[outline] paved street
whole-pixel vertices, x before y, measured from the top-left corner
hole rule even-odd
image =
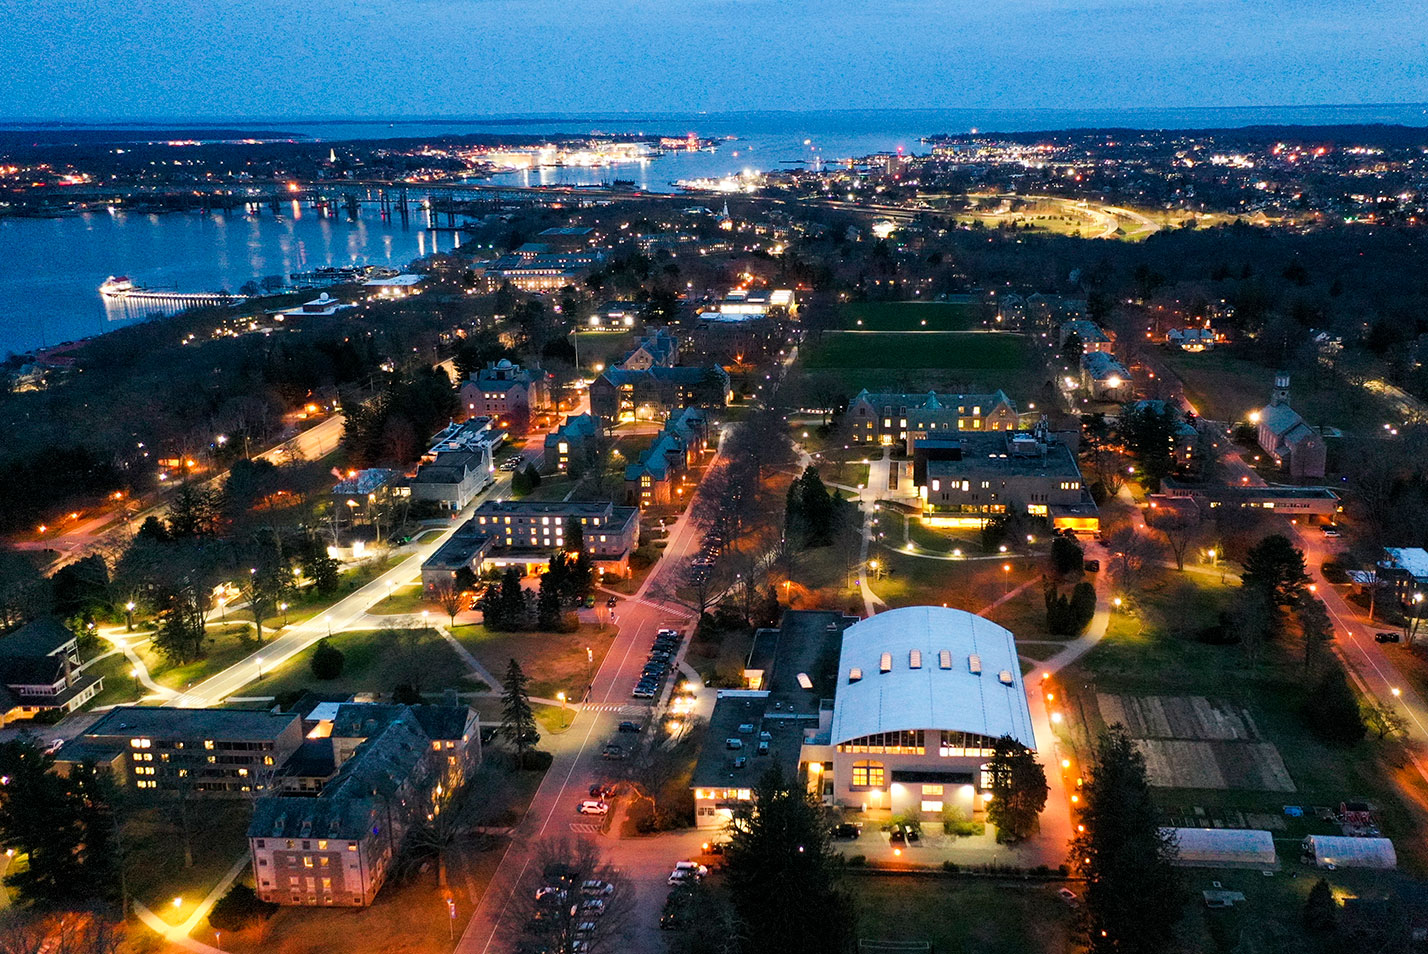
[[[689,630],[693,611],[679,605],[665,605],[646,595],[671,590],[688,556],[698,548],[702,536],[686,512],[672,528],[662,559],[634,597],[622,601],[615,612],[620,630],[594,678],[594,689],[587,703],[577,708],[569,730],[544,741],[554,758],[491,883],[486,890],[455,950],[464,954],[504,951],[519,934],[525,911],[523,890],[532,890],[537,847],[540,839],[585,834],[588,821],[574,810],[594,782],[608,778],[609,763],[599,757],[604,742],[615,736],[618,723],[626,719],[640,721],[654,713],[654,705],[629,698],[658,628],[667,627]],[[663,883],[675,861],[688,857],[704,838],[699,832],[689,832],[621,840],[615,832],[597,836],[607,861],[620,869],[635,891],[637,903],[628,929],[632,934],[623,950],[658,951],[658,917],[666,887]],[[619,824],[612,815],[611,829]]]

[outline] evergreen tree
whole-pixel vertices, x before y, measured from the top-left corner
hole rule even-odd
[[[310,669],[315,678],[322,680],[332,680],[341,676],[345,662],[345,654],[332,645],[327,638],[319,640],[310,659]]]
[[[560,625],[562,612],[562,602],[559,582],[555,573],[547,572],[541,576],[537,605],[537,625],[540,630],[550,632],[558,630]],[[553,566],[563,565],[563,558],[559,557],[551,562]]]
[[[1337,918],[1337,905],[1331,887],[1325,879],[1320,878],[1313,886],[1306,899],[1303,915],[1303,924],[1309,932],[1320,933],[1335,930]]]
[[[501,579],[499,595],[499,617],[502,628],[510,630],[518,629],[526,625],[527,601],[525,592],[521,585],[521,574],[516,567],[508,567]]]
[[[1072,841],[1072,862],[1086,879],[1085,914],[1089,950],[1095,954],[1159,954],[1167,949],[1184,901],[1179,875],[1172,865],[1176,850],[1173,838],[1161,830],[1159,814],[1151,796],[1144,759],[1120,724],[1111,726],[1099,739],[1094,767],[1082,790],[1083,806],[1079,818],[1082,831]]]
[[[1241,578],[1243,585],[1261,592],[1269,601],[1271,606],[1295,605],[1306,591],[1309,580],[1305,567],[1303,551],[1295,547],[1285,535],[1275,534],[1265,538],[1248,551]]]
[[[989,820],[997,829],[997,842],[1010,843],[1021,841],[1036,831],[1039,815],[1045,805],[1049,791],[1044,770],[1029,750],[1008,736],[996,740],[993,756],[989,766],[992,798],[987,810]]]
[[[1303,710],[1305,719],[1311,730],[1325,742],[1340,745],[1351,745],[1363,739],[1367,730],[1358,701],[1341,666],[1334,660],[1325,670],[1313,692],[1305,701]]]
[[[831,954],[850,950],[856,934],[855,907],[840,883],[841,860],[829,844],[829,833],[820,806],[807,796],[801,784],[785,780],[777,769],[771,769],[758,781],[752,800],[736,808],[730,826],[731,836],[726,850],[725,881],[749,951],[788,954]],[[770,902],[779,898],[797,898],[799,903],[787,905]]]
[[[1084,550],[1076,540],[1063,536],[1056,536],[1052,541],[1051,556],[1053,565],[1056,572],[1063,577],[1076,573],[1082,569],[1084,558]]]
[[[44,907],[72,907],[91,903],[95,897],[111,897],[117,887],[117,860],[113,837],[114,824],[105,796],[105,788],[90,769],[82,768],[70,777],[54,773],[52,759],[27,740],[0,744],[0,775],[8,779],[0,789],[0,846],[26,856],[26,864],[13,867],[3,881],[24,901]]]
[[[500,734],[512,745],[515,751],[517,767],[525,767],[527,754],[534,749],[540,738],[528,693],[528,679],[516,660],[511,658],[503,681],[502,700],[502,719],[499,729]]]
[[[312,581],[315,592],[319,595],[327,596],[336,592],[340,583],[339,562],[328,554],[325,547],[315,540],[301,561],[303,573]]]

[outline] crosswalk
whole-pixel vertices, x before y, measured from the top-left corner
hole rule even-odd
[[[584,823],[570,823],[569,828],[573,833],[580,834],[599,834],[601,830],[600,824]]]
[[[582,711],[593,712],[622,712],[632,707],[625,704],[617,703],[598,703],[596,704],[586,704],[582,706]]]

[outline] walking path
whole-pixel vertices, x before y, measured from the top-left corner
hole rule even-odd
[[[166,939],[186,949],[204,954],[223,954],[221,949],[193,939],[189,936],[209,913],[214,905],[250,864],[249,854],[245,851],[223,877],[194,909],[184,921],[177,925],[172,925],[156,915],[147,906],[136,900],[131,902],[135,913],[141,922]]]

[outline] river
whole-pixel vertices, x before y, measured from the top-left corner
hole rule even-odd
[[[125,274],[141,285],[194,292],[239,289],[245,282],[326,265],[373,264],[400,266],[426,253],[451,250],[453,234],[426,232],[414,215],[409,226],[382,221],[375,210],[364,208],[360,219],[326,218],[292,204],[279,215],[138,215],[102,213],[46,220],[0,218],[0,356],[93,335],[148,316],[101,299],[96,288],[107,276]],[[512,117],[470,117],[414,119],[274,119],[186,125],[201,139],[204,126],[299,133],[324,141],[471,134],[557,134],[636,133],[678,136],[692,134],[721,141],[715,152],[672,152],[657,158],[606,168],[549,168],[496,176],[490,181],[511,185],[594,184],[620,177],[648,191],[673,191],[675,180],[728,175],[748,169],[765,171],[900,150],[910,154],[925,152],[920,137],[942,133],[1106,127],[1169,129],[1217,128],[1270,123],[1312,125],[1376,123],[1428,126],[1428,109],[1422,104],[1403,105],[1152,110],[1009,110],[975,109]],[[127,125],[141,139],[144,125]],[[156,128],[171,130],[183,124],[165,123]]]

